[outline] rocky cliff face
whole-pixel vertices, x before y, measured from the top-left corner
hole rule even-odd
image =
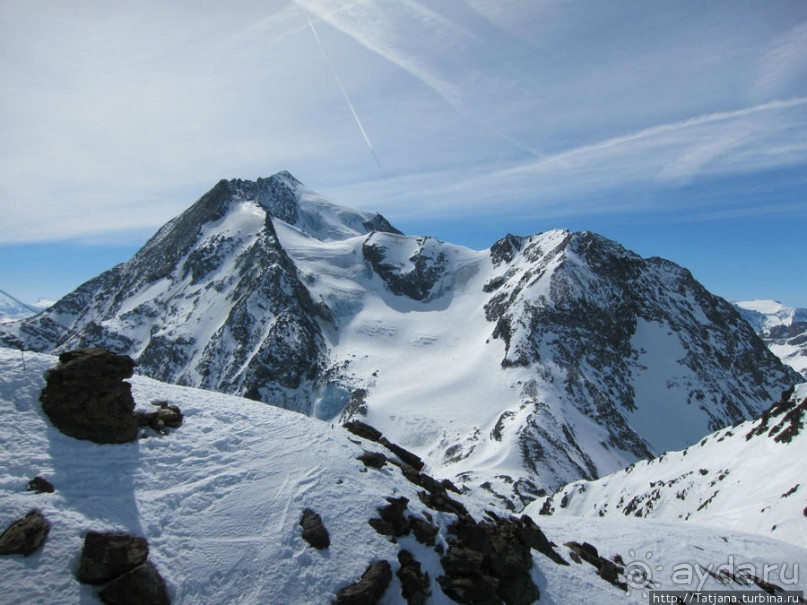
[[[184,213],[167,224],[129,261],[89,281],[39,316],[0,328],[5,345],[51,352],[86,346],[103,346],[137,359],[139,372],[166,381],[237,394],[327,419],[361,416],[425,459],[437,475],[490,491],[513,509],[573,479],[592,479],[668,449],[683,448],[709,432],[760,413],[774,395],[798,380],[798,375],[781,364],[727,302],[708,293],[686,270],[659,258],[644,259],[595,234],[557,230],[526,237],[508,235],[486,251],[474,251],[427,237],[404,236],[379,215],[336,206],[305,187],[286,172],[266,179],[222,181]]]
[[[166,381],[237,394],[309,413],[311,395],[326,364],[327,348],[323,332],[332,321],[328,309],[314,303],[296,267],[277,239],[274,222],[314,224],[327,235],[328,223],[301,208],[302,185],[286,172],[267,179],[221,181],[193,206],[160,229],[130,261],[100,275],[61,300],[44,315],[20,324],[15,332],[4,337],[6,343],[41,351],[61,351],[84,346],[101,346],[136,357],[139,372]],[[391,228],[382,216],[353,212],[346,225],[335,223],[335,236],[352,229]]]
[[[498,274],[487,287],[495,293],[485,307],[488,319],[496,324],[494,336],[504,340],[507,348],[501,366],[542,366],[547,360],[564,370],[564,387],[583,414],[610,428],[612,446],[630,450],[639,457],[647,455],[646,444],[620,422],[620,413],[632,412],[643,403],[635,381],[647,369],[648,346],[660,346],[665,339],[677,340],[679,358],[663,360],[677,366],[678,377],[665,376],[667,384],[658,384],[660,391],[676,388],[688,406],[703,411],[710,431],[759,412],[753,402],[766,400],[772,375],[785,382],[789,378],[741,319],[732,305],[706,291],[686,270],[660,258],[644,259],[597,234],[558,232],[549,237],[507,238],[496,245],[493,252]],[[657,342],[638,342],[645,326],[657,326],[652,336]]]

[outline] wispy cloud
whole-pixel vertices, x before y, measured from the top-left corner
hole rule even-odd
[[[679,187],[697,180],[732,174],[743,175],[807,163],[807,97],[772,101],[740,109],[706,114],[670,123],[661,124],[586,145],[564,150],[537,160],[503,168],[476,166],[470,170],[432,171],[383,183],[343,188],[338,194],[346,198],[356,196],[366,204],[374,198],[391,213],[425,212],[435,217],[447,217],[460,211],[491,215],[500,210],[505,199],[508,213],[525,213],[558,219],[586,216],[596,213],[664,212],[669,210],[670,197],[635,195],[642,188]],[[759,205],[754,209],[727,208],[725,216],[746,216],[756,213],[771,214],[772,206]],[[424,205],[413,210],[406,193],[418,181]],[[628,192],[621,201],[614,201],[619,191]],[[730,206],[736,200],[726,199],[719,202]]]
[[[807,97],[773,101],[737,110],[711,113],[671,123],[660,124],[631,133],[610,138],[606,140],[557,153],[535,162],[498,172],[491,176],[507,177],[526,172],[532,173],[571,168],[577,165],[591,164],[602,160],[610,154],[618,155],[627,149],[637,150],[641,153],[648,151],[648,147],[657,148],[675,144],[674,152],[684,146],[687,150],[672,167],[670,154],[657,154],[651,158],[672,176],[692,176],[702,171],[709,161],[739,146],[758,129],[769,130],[769,125],[764,122],[752,122],[743,119],[762,114],[807,107]],[[702,132],[702,128],[721,123],[733,123],[739,127],[716,139]],[[678,133],[692,133],[684,138],[677,138]],[[696,145],[695,149],[689,148],[689,144]]]
[[[453,106],[461,103],[462,93],[430,66],[430,61],[423,58],[439,53],[454,53],[461,49],[463,40],[470,37],[464,30],[437,18],[435,14],[411,2],[406,2],[383,6],[379,3],[371,0],[353,3],[349,10],[337,10],[338,4],[335,0],[297,0],[300,5],[323,21],[336,28],[369,50],[381,56],[413,77]],[[406,32],[413,29],[419,32],[417,38],[405,38]],[[409,53],[403,48],[411,45]]]
[[[70,237],[156,227],[192,202],[220,177],[260,177],[285,168],[344,203],[382,210],[394,216],[479,216],[482,223],[494,214],[573,216],[664,209],[657,194],[725,175],[745,175],[807,164],[807,5],[800,0],[727,6],[722,3],[672,3],[452,0],[432,4],[423,0],[297,0],[312,20],[386,173],[381,178],[303,15],[292,0],[240,0],[230,5],[187,5],[150,0],[122,5],[90,0],[68,6],[55,0],[38,3],[3,3],[0,24],[0,213],[0,241]],[[615,201],[615,193],[628,188],[639,193]],[[804,184],[792,183],[794,199]]]
[[[807,82],[807,22],[803,22],[776,38],[764,54],[760,57],[756,70],[756,80],[752,88],[751,93],[754,98],[768,98],[785,93],[801,81],[802,86]]]

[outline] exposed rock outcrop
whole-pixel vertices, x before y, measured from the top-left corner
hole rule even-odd
[[[411,530],[411,525],[409,520],[405,514],[409,500],[403,496],[398,498],[387,498],[388,505],[378,509],[380,518],[373,518],[369,520],[369,523],[379,534],[384,535],[399,537],[409,534]]]
[[[138,437],[138,424],[134,414],[135,403],[131,393],[131,385],[123,380],[132,376],[136,363],[128,356],[117,355],[106,349],[75,349],[59,356],[61,364],[49,371],[46,377],[46,385],[40,396],[43,409],[53,424],[63,433],[72,437],[100,443],[123,443],[133,441]]]
[[[378,469],[382,468],[387,463],[387,457],[383,453],[368,451],[365,450],[357,459],[364,463],[368,467]]]
[[[79,563],[78,580],[83,583],[94,585],[105,585],[98,594],[102,602],[108,605],[169,605],[170,601],[165,581],[152,563],[148,560],[149,548],[146,539],[123,533],[89,531],[86,536]]]
[[[146,562],[110,582],[100,591],[98,595],[102,602],[108,605],[169,605],[170,601],[166,585],[164,580],[152,563]]]
[[[20,554],[27,557],[37,551],[44,543],[50,531],[50,524],[38,510],[32,510],[25,517],[14,522],[0,536],[0,555],[7,555]]]
[[[313,547],[319,550],[325,549],[330,546],[330,539],[329,534],[323,523],[321,516],[312,510],[307,508],[303,512],[300,522],[302,529],[302,537]]]
[[[370,425],[358,420],[353,420],[343,424],[344,428],[355,435],[369,440],[374,442],[378,442],[381,439],[382,435],[381,431]]]
[[[37,476],[27,483],[27,491],[32,491],[38,493],[53,493],[55,489],[52,483],[46,479],[40,476]]]
[[[401,584],[402,594],[409,605],[425,605],[427,598],[431,594],[430,585],[430,581],[428,573],[422,572],[420,564],[409,551],[401,550],[398,555],[400,567],[396,574]]]
[[[624,573],[624,566],[617,563],[621,559],[621,555],[617,560],[613,561],[601,556],[596,547],[587,542],[580,543],[576,542],[569,542],[565,545],[570,549],[571,555],[577,562],[584,561],[594,566],[597,570],[598,575],[606,581],[624,590],[628,588],[627,584],[619,579],[619,576]]]
[[[391,567],[388,561],[382,560],[370,564],[359,581],[346,587],[338,592],[334,605],[376,605],[386,591],[392,579]]]
[[[81,555],[78,576],[79,581],[86,584],[101,585],[119,577],[146,563],[149,551],[148,543],[144,538],[132,536],[124,533],[105,533],[90,531],[86,535],[83,549]]]
[[[148,426],[158,432],[164,432],[166,428],[179,428],[182,424],[184,417],[179,407],[164,401],[160,401],[151,403],[159,408],[153,412],[134,412],[139,426]]]
[[[533,564],[529,533],[523,521],[515,518],[505,519],[496,518],[493,522],[478,522],[466,514],[450,527],[449,551],[440,559],[445,574],[437,579],[445,594],[457,602],[493,605],[530,605],[539,599],[540,593],[529,574]]]

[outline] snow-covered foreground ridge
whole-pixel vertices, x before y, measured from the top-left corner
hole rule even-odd
[[[527,508],[531,513],[590,517],[633,516],[669,521],[680,520],[721,528],[759,533],[807,548],[807,395],[807,383],[800,385],[786,398],[776,403],[757,420],[744,422],[709,435],[696,444],[682,451],[668,452],[658,458],[637,463],[623,470],[593,482],[579,481],[566,486],[544,501],[535,503]]]
[[[133,258],[86,283],[35,318],[0,327],[0,340],[9,346],[55,353],[83,346],[101,346],[136,358],[139,372],[162,381],[240,395],[331,421],[359,416],[426,460],[433,474],[485,489],[515,510],[570,481],[596,478],[663,451],[687,447],[711,431],[757,415],[799,377],[772,355],[731,304],[710,294],[686,270],[660,258],[643,258],[596,234],[556,230],[524,237],[508,235],[487,250],[476,251],[429,238],[402,235],[383,216],[333,205],[285,172],[266,179],[221,181],[183,214],[166,224]]]
[[[431,604],[450,604],[435,579],[443,573],[437,552],[407,536],[392,541],[376,533],[367,521],[392,497],[406,496],[412,515],[432,514],[440,529],[437,541],[445,547],[446,529],[456,515],[428,510],[396,465],[367,470],[355,457],[378,446],[316,419],[231,396],[165,384],[137,375],[131,381],[138,406],[160,398],[182,407],[185,424],[164,437],[153,436],[133,444],[103,446],[66,437],[50,426],[38,403],[43,372],[57,363],[49,356],[0,350],[0,525],[4,526],[37,507],[53,525],[43,549],[30,557],[0,557],[0,588],[3,602],[11,605],[37,603],[94,603],[93,589],[79,584],[74,576],[84,534],[91,530],[125,531],[148,539],[151,559],[167,581],[173,604],[223,603],[238,604],[314,605],[330,603],[338,590],[357,579],[372,560],[390,560],[394,577],[380,604],[403,605],[397,572],[397,551],[406,547],[430,574]],[[569,541],[592,543],[609,561],[619,555],[629,573],[636,565],[649,563],[654,587],[666,589],[749,589],[745,586],[719,584],[706,570],[740,569],[787,589],[806,590],[807,551],[801,547],[758,536],[679,523],[654,522],[636,518],[590,519],[535,517],[569,566],[558,565],[534,549],[531,576],[541,592],[539,603],[646,603],[645,588],[629,584],[623,571],[618,576],[630,593],[603,580],[591,564],[572,562]],[[329,549],[317,552],[302,540],[298,520],[306,506],[320,512],[332,538]],[[35,475],[42,475],[56,486],[53,494],[25,492],[25,484]],[[477,518],[488,508],[504,513],[497,505],[455,495]]]

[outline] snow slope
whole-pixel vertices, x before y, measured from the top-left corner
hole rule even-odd
[[[668,452],[658,458],[639,462],[621,471],[592,482],[578,481],[565,486],[544,501],[528,506],[528,512],[568,516],[581,516],[589,518],[633,516],[667,521],[682,520],[718,528],[759,533],[807,548],[807,429],[807,383],[798,386],[789,399],[776,404],[757,420],[745,422],[713,433],[685,450]]]
[[[90,530],[123,530],[148,538],[151,559],[166,579],[174,604],[220,603],[237,604],[313,605],[330,603],[337,590],[358,578],[370,561],[385,557],[397,571],[396,554],[401,547],[411,550],[432,578],[432,604],[450,603],[434,580],[441,572],[438,554],[407,537],[392,542],[374,532],[367,522],[387,496],[407,496],[411,511],[424,512],[413,485],[404,480],[396,466],[370,471],[354,458],[369,444],[326,422],[235,397],[161,383],[138,375],[131,379],[139,407],[156,398],[179,404],[185,415],[184,425],[165,436],[153,436],[128,445],[97,445],[68,438],[49,425],[37,401],[44,371],[57,362],[50,356],[0,349],[0,521],[2,527],[37,507],[53,526],[43,549],[30,557],[0,557],[0,586],[5,604],[96,602],[92,588],[78,584],[74,577],[84,533]],[[650,560],[654,587],[674,589],[739,589],[736,585],[723,586],[705,573],[694,573],[687,583],[672,573],[674,566],[684,564],[714,569],[728,564],[749,566],[770,581],[788,589],[807,589],[807,578],[794,579],[793,566],[807,564],[806,549],[757,536],[678,523],[660,523],[634,518],[580,520],[537,517],[563,557],[570,559],[566,541],[591,542],[608,558],[620,554],[627,568]],[[629,583],[629,593],[602,580],[588,563],[559,566],[534,550],[532,576],[542,592],[540,603],[647,603],[644,584]],[[317,552],[302,542],[298,521],[305,506],[318,510],[331,534],[331,548]],[[54,494],[26,493],[24,484],[37,473],[54,482]],[[399,582],[395,577],[381,604],[403,605]],[[459,497],[475,516],[485,507],[500,511],[494,502]],[[435,513],[442,543],[453,514]]]
[[[772,396],[799,379],[769,351],[729,303],[708,293],[686,270],[660,258],[645,259],[596,234],[554,230],[525,237],[508,235],[485,251],[472,250],[428,237],[402,235],[383,216],[333,205],[285,172],[266,179],[223,181],[163,228],[131,259],[79,287],[40,316],[0,328],[0,341],[9,346],[56,353],[82,346],[101,346],[136,357],[140,372],[158,380],[242,396],[335,422],[359,416],[425,459],[433,474],[487,490],[515,510],[574,479],[599,477],[669,449],[682,449],[713,430],[759,415]]]
[[[766,343],[772,352],[807,379],[807,309],[788,307],[777,301],[767,300],[755,300],[735,303],[741,314],[754,328]]]

